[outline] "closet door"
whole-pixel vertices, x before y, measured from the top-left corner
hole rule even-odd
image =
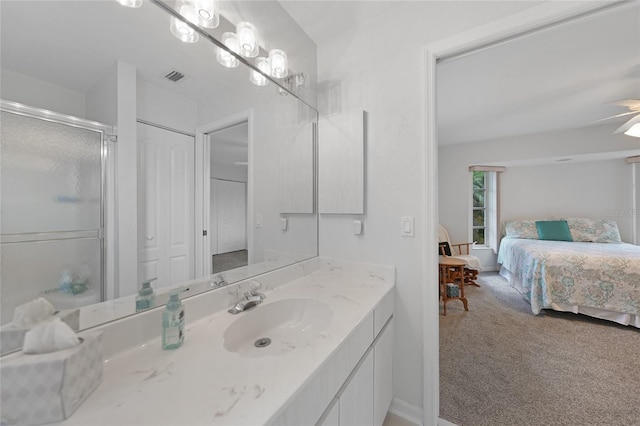
[[[138,182],[138,224],[139,234],[138,239],[140,270],[139,275],[141,281],[157,277],[154,287],[164,286],[194,279],[194,138],[174,132],[143,124],[138,124],[138,147],[139,151]]]

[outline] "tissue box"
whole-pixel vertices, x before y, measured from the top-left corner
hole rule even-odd
[[[0,422],[4,425],[18,424],[25,425],[35,425],[61,421],[69,417],[79,406],[97,387],[102,381],[103,369],[102,331],[91,331],[77,334],[83,341],[75,347],[53,353],[28,355],[21,353],[5,357],[0,367],[0,377],[2,412]]]
[[[25,335],[29,328],[18,328],[13,323],[9,323],[0,328],[0,355],[2,355],[21,349],[23,345]],[[58,317],[69,326],[72,330],[76,331],[79,330],[79,319],[80,313],[79,309],[70,310],[60,311],[50,319]]]
[[[447,297],[451,298],[454,297],[460,297],[460,289],[458,285],[450,283],[448,283],[446,287],[447,295]]]

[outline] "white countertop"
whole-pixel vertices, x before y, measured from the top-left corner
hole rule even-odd
[[[158,323],[158,338],[120,354],[104,363],[104,381],[63,425],[259,425],[274,420],[328,359],[394,286],[375,274],[361,275],[343,274],[341,268],[332,268],[330,264],[328,270],[314,272],[264,293],[268,298],[254,310],[261,310],[268,304],[278,300],[292,298],[310,298],[327,303],[333,312],[330,325],[311,338],[305,345],[292,347],[280,354],[252,358],[227,351],[223,345],[223,335],[228,326],[250,312],[232,315],[225,311],[218,312],[199,321],[189,323],[189,312],[186,308],[185,342],[180,349],[169,351],[162,350],[160,338],[161,327]]]

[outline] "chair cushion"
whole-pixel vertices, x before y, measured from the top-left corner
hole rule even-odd
[[[568,224],[566,220],[560,220],[556,221],[535,221],[536,225],[538,236],[540,240],[567,241],[573,241],[573,240]]]
[[[440,242],[439,245],[439,254],[442,255],[451,256],[452,254],[451,248],[448,241],[447,243],[446,241],[444,242]]]
[[[466,264],[466,268],[474,269],[476,270],[480,270],[481,268],[481,264],[479,258],[473,255],[453,255],[452,258],[461,260],[465,262]]]

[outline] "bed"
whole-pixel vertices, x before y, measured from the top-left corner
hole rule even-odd
[[[529,221],[524,227],[521,221],[506,225],[506,236],[501,240],[497,263],[501,264],[500,273],[514,288],[518,289],[531,305],[532,312],[537,315],[544,309],[579,313],[640,328],[640,246],[621,242],[615,221],[591,221],[587,219],[567,220],[573,241],[540,240],[537,233],[532,232],[532,222],[535,230],[535,221]]]

